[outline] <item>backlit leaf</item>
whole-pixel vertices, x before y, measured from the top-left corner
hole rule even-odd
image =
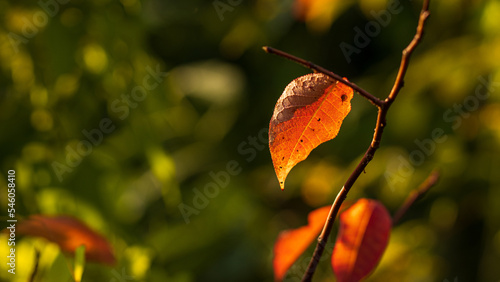
[[[81,246],[85,246],[85,259],[88,260],[112,265],[116,262],[110,246],[106,239],[92,230],[85,224],[74,218],[66,216],[49,217],[42,215],[33,215],[28,218],[19,222],[16,228],[17,235],[23,235],[41,237],[58,244],[62,251],[73,254],[75,254],[76,249]]]
[[[383,254],[389,240],[390,231],[392,222],[389,214],[385,207],[378,201],[366,199],[360,199],[352,206],[340,215],[340,229],[336,241],[332,256],[332,266],[337,278],[338,282],[355,281],[359,281],[368,275],[375,268]]]
[[[322,143],[334,138],[338,133],[343,120],[350,111],[351,107],[350,102],[353,96],[353,90],[349,87],[326,75],[319,73],[313,73],[295,79],[287,86],[276,104],[269,128],[269,144],[274,167],[282,190],[284,187],[284,182],[290,170],[298,163],[306,158],[312,150]]]
[[[276,281],[281,281],[284,277],[287,271],[300,256],[308,247],[312,241],[316,239],[323,227],[330,210],[330,206],[326,206],[315,210],[309,213],[308,218],[308,225],[295,229],[282,231],[279,235],[274,247],[273,267]]]

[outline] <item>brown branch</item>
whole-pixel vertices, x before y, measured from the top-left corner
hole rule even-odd
[[[40,253],[38,249],[35,249],[35,264],[30,277],[29,282],[34,282],[37,274],[39,265]]]
[[[339,192],[333,204],[322,232],[318,238],[318,242],[310,262],[302,279],[305,282],[311,281],[325,247],[335,219],[337,215],[341,205],[346,198],[349,191],[355,182],[371,160],[379,146],[384,129],[386,125],[386,116],[389,109],[404,84],[404,79],[411,55],[421,40],[424,29],[424,25],[429,15],[428,6],[429,8],[429,0],[424,0],[423,6],[420,15],[416,33],[413,39],[410,43],[403,51],[400,67],[392,89],[388,97],[380,104],[376,104],[375,100],[369,100],[378,106],[378,111],[377,122],[374,135],[371,143],[365,154],[342,188]],[[343,81],[341,81],[346,84],[351,86]],[[361,94],[365,92],[358,92]]]
[[[398,210],[393,217],[393,226],[399,223],[402,217],[413,204],[419,199],[432,187],[436,184],[439,179],[440,175],[438,170],[434,170],[427,178],[417,189],[412,191],[402,205]]]
[[[302,59],[277,49],[265,45],[262,49],[268,53],[277,55],[293,61],[302,65],[310,69],[315,71],[320,72],[331,77],[352,88],[362,96],[369,100],[373,104],[380,108],[384,101],[374,96],[365,90],[353,83],[348,81],[340,76],[326,69],[311,62]]]
[[[416,33],[413,39],[410,43],[403,51],[400,66],[392,89],[388,96],[385,100],[381,100],[355,84],[343,79],[342,77],[320,66],[271,47],[262,47],[266,52],[278,55],[303,65],[304,66],[315,71],[320,72],[333,78],[350,87],[378,107],[378,113],[374,136],[370,145],[363,157],[342,188],[337,195],[323,229],[319,237],[313,256],[303,277],[302,281],[311,281],[313,275],[326,245],[329,236],[335,219],[343,202],[351,188],[373,157],[376,151],[379,147],[383,131],[386,125],[386,116],[388,111],[404,84],[404,77],[406,73],[411,55],[421,40],[424,29],[424,25],[429,15],[429,0],[424,0],[423,6],[420,15]],[[430,184],[426,184],[422,190],[424,192],[415,194],[415,198],[410,198],[402,208],[406,207],[406,209],[422,194],[433,185],[432,181],[437,181],[437,177],[429,180]],[[398,220],[403,215],[406,210],[400,210],[401,214],[396,214]]]

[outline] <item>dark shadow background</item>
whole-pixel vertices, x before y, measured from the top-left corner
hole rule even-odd
[[[114,268],[88,262],[82,281],[141,281],[273,281],[272,248],[279,231],[304,225],[309,211],[330,204],[371,141],[377,110],[358,95],[352,100],[352,109],[337,138],[316,148],[308,159],[291,170],[285,191],[280,191],[267,146],[267,129],[276,101],[289,81],[310,71],[287,60],[262,52],[262,45],[272,46],[324,66],[354,82],[379,97],[386,97],[394,81],[402,51],[414,34],[422,1],[336,1],[332,0],[182,1],[51,1],[52,6],[39,5],[36,1],[0,1],[0,127],[1,207],[7,207],[7,170],[17,170],[17,214],[73,215],[107,237],[113,247],[118,261]],[[496,281],[500,278],[500,70],[500,3],[496,1],[432,1],[424,40],[413,55],[403,89],[388,116],[388,124],[378,153],[350,192],[348,201],[364,197],[379,199],[392,213],[435,167],[441,169],[442,179],[421,201],[417,202],[391,234],[391,240],[382,261],[368,281],[458,281]],[[67,281],[72,258],[61,254],[55,245],[39,238],[18,237],[16,281],[26,281],[34,267],[35,249],[41,252],[38,281]],[[334,281],[329,261],[330,248],[315,275],[315,281]],[[290,270],[286,281],[299,281],[313,248]],[[12,277],[1,263],[0,279],[7,281]],[[143,80],[158,70],[169,74],[152,79]],[[347,56],[340,46],[349,46],[357,50]],[[431,139],[435,130],[444,134],[440,140]],[[102,127],[102,121],[108,122],[108,134]],[[7,244],[1,243],[0,249],[7,254]]]

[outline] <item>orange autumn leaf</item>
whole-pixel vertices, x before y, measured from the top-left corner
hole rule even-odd
[[[293,5],[295,18],[302,21],[306,22],[309,27],[316,31],[325,32],[329,29],[332,23],[345,9],[349,7],[354,3],[353,1],[337,0],[295,0]]]
[[[353,89],[326,75],[319,73],[313,73],[294,79],[286,88],[276,104],[269,128],[269,145],[274,166],[282,191],[284,187],[284,182],[291,169],[298,163],[306,158],[312,150],[322,143],[332,139],[338,134],[343,120],[350,111],[351,107],[350,102],[353,96]]]
[[[20,221],[16,227],[16,234],[23,235],[41,237],[58,244],[62,251],[73,254],[78,247],[85,244],[85,256],[86,260],[113,265],[115,260],[111,247],[105,238],[92,230],[85,224],[74,218],[67,216],[50,217],[42,215],[32,215],[24,220]]]
[[[330,210],[330,206],[326,206],[315,210],[309,213],[308,218],[308,225],[292,230],[285,230],[280,233],[274,247],[273,267],[276,281],[281,281],[284,277],[287,271],[300,256],[308,247],[312,241],[316,239],[323,227]]]
[[[332,266],[338,281],[343,282],[359,281],[368,275],[375,268],[383,254],[388,243],[392,221],[388,212],[384,206],[376,200],[360,199],[352,206],[340,215],[340,227],[333,252],[332,257]]]

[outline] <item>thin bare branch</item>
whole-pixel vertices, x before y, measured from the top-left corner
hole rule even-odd
[[[36,276],[38,271],[40,255],[40,251],[37,249],[35,249],[35,264],[31,273],[30,277],[28,281],[32,282],[35,281]]]
[[[434,170],[420,186],[415,190],[411,192],[405,201],[395,214],[393,217],[393,225],[398,224],[402,217],[413,204],[419,199],[432,187],[436,184],[439,179],[440,175],[438,170]]]
[[[391,105],[404,84],[404,79],[411,55],[421,40],[423,33],[425,23],[429,15],[428,6],[429,8],[429,0],[425,0],[420,15],[416,33],[413,39],[410,43],[403,51],[402,57],[399,70],[393,87],[387,98],[381,104],[377,104],[374,100],[369,100],[378,106],[378,113],[374,136],[370,145],[365,154],[342,188],[339,192],[333,204],[329,215],[325,224],[322,232],[318,238],[318,242],[310,262],[301,281],[307,282],[311,281],[314,273],[322,255],[332,228],[333,224],[341,205],[346,198],[349,191],[359,176],[365,169],[368,164],[372,159],[379,146],[384,129],[386,125],[386,115]],[[292,57],[291,59],[307,66],[310,63],[298,58]],[[346,85],[350,85],[344,82]]]
[[[382,100],[374,96],[365,90],[355,84],[328,70],[311,62],[302,59],[292,55],[285,52],[265,45],[262,49],[268,53],[277,55],[285,58],[300,64],[310,69],[315,71],[320,72],[331,77],[352,88],[362,96],[369,100],[373,104],[379,107],[383,104]]]
[[[424,30],[424,26],[425,22],[431,13],[427,10],[428,8],[429,1],[424,1],[424,5],[422,10],[420,14],[419,23],[417,27],[417,31],[413,39],[410,43],[402,52],[402,57],[399,70],[397,75],[396,80],[390,93],[388,99],[385,100],[392,103],[403,86],[404,84],[404,77],[406,73],[411,55],[416,47],[420,42],[422,38]]]

